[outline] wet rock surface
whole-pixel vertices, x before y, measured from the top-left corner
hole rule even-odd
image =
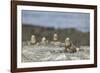
[[[87,46],[80,46],[80,47],[79,51],[72,53],[71,53],[64,51],[65,47],[62,46],[62,47],[50,45],[51,44],[47,45],[24,45],[22,48],[22,57],[21,55],[22,59],[21,58],[22,62],[36,62],[51,61],[62,61],[77,60],[88,60],[90,58],[89,47]]]

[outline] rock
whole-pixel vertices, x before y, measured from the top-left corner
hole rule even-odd
[[[58,46],[58,48],[61,44],[61,42],[57,41],[52,41],[51,44],[55,45],[53,46]]]
[[[57,60],[65,60],[66,59],[66,55],[65,54],[61,54],[59,55],[54,59]]]
[[[43,45],[35,46],[36,45],[32,46],[34,45],[30,46],[27,46],[27,45],[23,47],[22,52],[22,62],[36,62],[51,61],[63,61],[67,60],[65,61],[74,60],[86,60],[90,59],[90,55],[87,48],[84,48],[87,50],[83,51],[85,50],[81,51],[79,49],[79,52],[71,53],[70,52],[72,52],[73,51],[69,49],[67,50],[71,51],[69,52],[58,52],[64,50],[64,47],[58,47],[50,46],[52,47]],[[84,49],[83,47],[82,49]]]
[[[70,57],[71,60],[78,60],[78,57]]]

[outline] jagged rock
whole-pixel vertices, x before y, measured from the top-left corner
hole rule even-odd
[[[40,46],[36,45],[26,46],[28,45],[23,46],[22,51],[22,62],[36,62],[51,61],[63,61],[67,60],[65,61],[72,60],[86,60],[90,59],[89,48],[90,47],[86,47],[84,52],[84,47],[84,46],[80,48],[83,49],[83,50],[79,50],[79,51],[74,53],[66,52],[61,52],[59,51],[63,51],[65,47],[64,46],[62,47],[49,46],[51,44],[46,45],[48,46],[42,45],[38,45]]]

